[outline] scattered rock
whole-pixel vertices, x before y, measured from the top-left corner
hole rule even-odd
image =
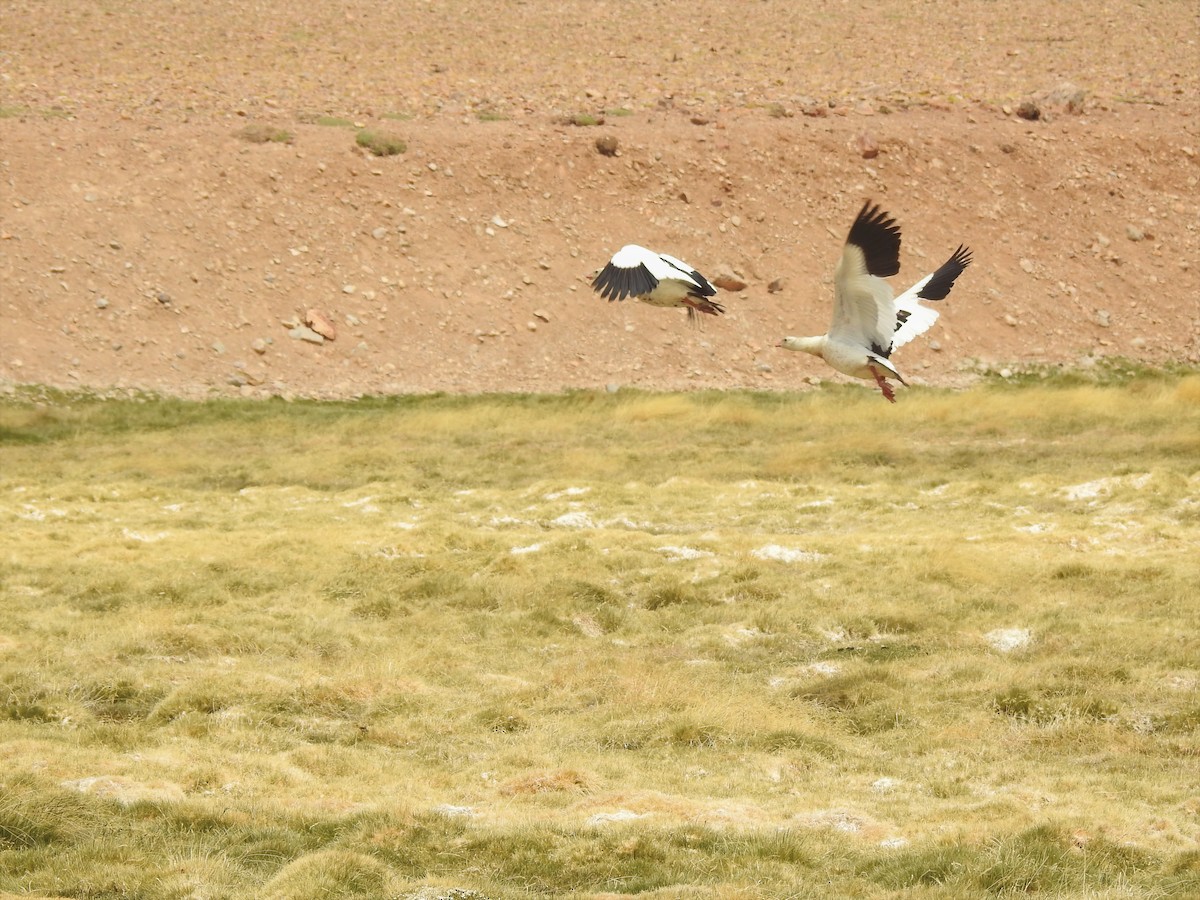
[[[309,309],[306,313],[304,322],[307,326],[327,340],[332,341],[336,339],[337,333],[336,327],[331,318],[320,311],[316,309]]]
[[[879,148],[875,139],[868,132],[862,132],[857,137],[855,143],[860,156],[865,159],[873,159],[877,157],[879,153]]]
[[[1045,104],[1062,110],[1071,114],[1079,114],[1083,112],[1086,95],[1086,91],[1071,83],[1065,82],[1054,89],[1045,93],[1043,99]]]
[[[387,229],[381,226],[376,228],[372,232],[372,236],[377,240],[382,240],[387,234]]]
[[[325,343],[325,338],[317,332],[306,326],[298,326],[289,330],[288,334],[292,339],[305,341],[319,345]]]
[[[1126,229],[1126,234],[1128,239],[1133,242],[1139,242],[1145,239],[1145,234],[1143,230],[1133,225],[1128,225]]]
[[[101,309],[106,309],[109,305],[109,301],[103,297],[99,297],[95,302],[96,308]]]
[[[1026,99],[1020,103],[1016,110],[1017,116],[1028,121],[1035,121],[1040,120],[1042,116],[1042,112],[1041,108],[1037,102],[1031,99]]]
[[[748,285],[744,279],[728,267],[723,266],[718,269],[716,274],[712,281],[713,285],[722,290],[733,292],[744,290]]]
[[[1110,319],[1111,315],[1109,311],[1105,309],[1098,309],[1096,312],[1096,323],[1101,327],[1107,328],[1110,327]]]
[[[1021,258],[1019,261],[1020,268],[1027,274],[1032,274],[1035,269],[1035,264],[1031,259],[1025,258]]]
[[[767,288],[768,293],[777,293],[783,290],[785,286],[785,280],[781,278],[777,278],[768,283]]]
[[[164,306],[168,306],[172,303],[172,299],[170,295],[163,291],[158,291],[155,296],[157,302]]]
[[[548,323],[550,320],[549,314],[543,309],[538,308],[533,311],[533,316],[543,321]]]
[[[266,353],[268,346],[267,342],[261,338],[256,338],[251,344],[251,349],[257,354],[262,355]]]
[[[618,155],[618,141],[616,137],[611,135],[604,135],[596,138],[595,143],[596,150],[603,156],[614,157]]]
[[[709,119],[702,115],[697,114],[692,116],[690,119],[691,124],[701,126],[709,124]]]
[[[1011,327],[1015,327],[1018,325],[1018,321],[1015,317],[1010,314],[1005,314],[1004,319],[1005,324]]]

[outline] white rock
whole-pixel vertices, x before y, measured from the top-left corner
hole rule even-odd
[[[319,345],[325,343],[325,338],[307,326],[298,326],[289,330],[288,335],[293,339],[300,340]]]

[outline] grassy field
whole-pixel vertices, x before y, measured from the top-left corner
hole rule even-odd
[[[1200,376],[1141,374],[1095,383],[994,384],[959,393],[910,389],[894,407],[856,386],[797,395],[581,393],[550,397],[425,397],[339,403],[211,402],[17,395],[0,406],[0,892],[81,898],[480,898],[649,896],[658,898],[907,897],[1181,897],[1200,894]]]

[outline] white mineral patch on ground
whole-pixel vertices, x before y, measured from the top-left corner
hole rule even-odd
[[[823,559],[824,555],[816,552],[803,550],[795,548],[790,548],[775,544],[769,544],[751,551],[751,555],[759,559],[780,561],[788,563],[807,562],[813,562]]]
[[[666,554],[671,558],[677,560],[688,560],[714,556],[711,552],[705,551],[683,546],[666,546],[658,548],[659,552]]]
[[[1018,628],[992,630],[983,636],[991,647],[999,652],[1006,653],[1022,649],[1028,646],[1032,640],[1030,629]]]

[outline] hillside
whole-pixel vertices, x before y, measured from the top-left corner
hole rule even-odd
[[[962,241],[976,252],[932,332],[896,356],[914,383],[963,384],[985,366],[1086,365],[1103,356],[1200,363],[1200,141],[1197,15],[1183,3],[1118,4],[1101,13],[1079,3],[930,6],[917,24],[904,19],[910,4],[811,4],[644,3],[504,5],[493,20],[473,20],[465,2],[386,9],[359,3],[170,5],[147,17],[141,5],[15,4],[0,62],[0,383],[144,389],[195,397],[212,394],[350,396],[369,392],[554,390],[590,386],[799,388],[835,376],[815,360],[775,348],[783,334],[821,333],[828,323],[832,265],[862,199],[877,199],[904,227],[900,289],[937,265]],[[631,240],[686,259],[708,275],[735,272],[748,286],[723,298],[729,314],[690,329],[681,312],[602,302],[587,281],[617,247]],[[360,126],[400,137],[406,152],[378,158],[355,143]],[[314,309],[337,331],[321,346],[288,335]],[[291,143],[249,141],[246,126],[286,130]],[[616,139],[617,156],[597,152],[597,137]],[[1039,118],[1021,117],[1021,102],[1034,101]],[[586,113],[602,124],[567,124]]]

